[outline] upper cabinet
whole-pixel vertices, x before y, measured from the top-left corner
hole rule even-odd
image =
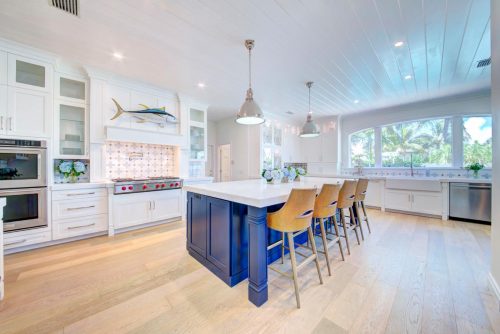
[[[54,153],[57,158],[88,158],[88,136],[89,128],[88,105],[87,98],[88,94],[87,85],[87,80],[83,77],[74,76],[62,74],[56,74],[55,87],[55,95],[54,140],[55,148]]]
[[[195,161],[206,161],[207,140],[206,111],[192,108],[189,108],[189,138],[190,156],[190,160]]]
[[[0,130],[2,134],[30,137],[50,137],[52,126],[52,95],[47,93],[35,90],[12,87],[8,87],[7,92],[7,109],[5,113],[0,115]]]
[[[52,90],[52,65],[47,63],[32,59],[23,57],[13,54],[8,54],[8,85],[23,88],[49,92]]]
[[[8,66],[7,63],[7,53],[3,51],[0,51],[0,85],[6,85],[7,83],[8,78],[7,71]]]

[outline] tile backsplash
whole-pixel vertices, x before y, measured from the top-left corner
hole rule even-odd
[[[105,149],[105,157],[106,175],[108,179],[123,178],[157,177],[164,176],[177,176],[177,147],[166,145],[148,144],[127,142],[107,141]]]

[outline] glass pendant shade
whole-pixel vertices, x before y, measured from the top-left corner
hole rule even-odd
[[[235,121],[239,124],[248,125],[257,125],[262,123],[265,121],[264,116],[260,108],[253,98],[253,91],[251,85],[251,51],[254,45],[254,40],[245,40],[245,46],[249,53],[249,87],[246,93],[246,97],[245,101],[240,108]]]
[[[310,138],[319,136],[320,134],[319,128],[313,120],[312,118],[311,103],[311,89],[313,82],[307,82],[306,85],[308,87],[309,91],[309,111],[307,117],[306,122],[303,126],[299,136],[303,138]]]
[[[240,124],[247,125],[255,125],[263,123],[265,121],[262,112],[260,108],[253,98],[253,92],[250,87],[247,91],[245,102],[242,105],[237,115],[236,122]]]

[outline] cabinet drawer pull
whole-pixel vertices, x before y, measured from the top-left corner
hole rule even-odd
[[[80,228],[89,227],[96,225],[95,223],[91,223],[91,224],[76,226],[69,226],[67,229],[69,230],[76,229]]]
[[[27,239],[23,239],[21,240],[8,243],[4,243],[4,247],[5,246],[13,245],[23,243],[27,241]]]
[[[92,208],[96,207],[94,206],[96,205],[89,205],[91,206],[77,207],[71,208],[67,208],[68,211],[77,210]]]
[[[68,196],[77,196],[92,195],[96,193],[94,192],[90,192],[86,193],[72,193],[66,195]]]

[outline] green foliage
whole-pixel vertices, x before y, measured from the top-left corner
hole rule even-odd
[[[384,167],[410,167],[412,158],[414,167],[444,166],[451,165],[452,158],[451,127],[451,119],[435,119],[429,120],[393,124],[382,128],[382,163]]]
[[[470,164],[465,167],[467,170],[471,170],[476,172],[482,170],[484,167],[484,165],[478,162],[475,162]]]

